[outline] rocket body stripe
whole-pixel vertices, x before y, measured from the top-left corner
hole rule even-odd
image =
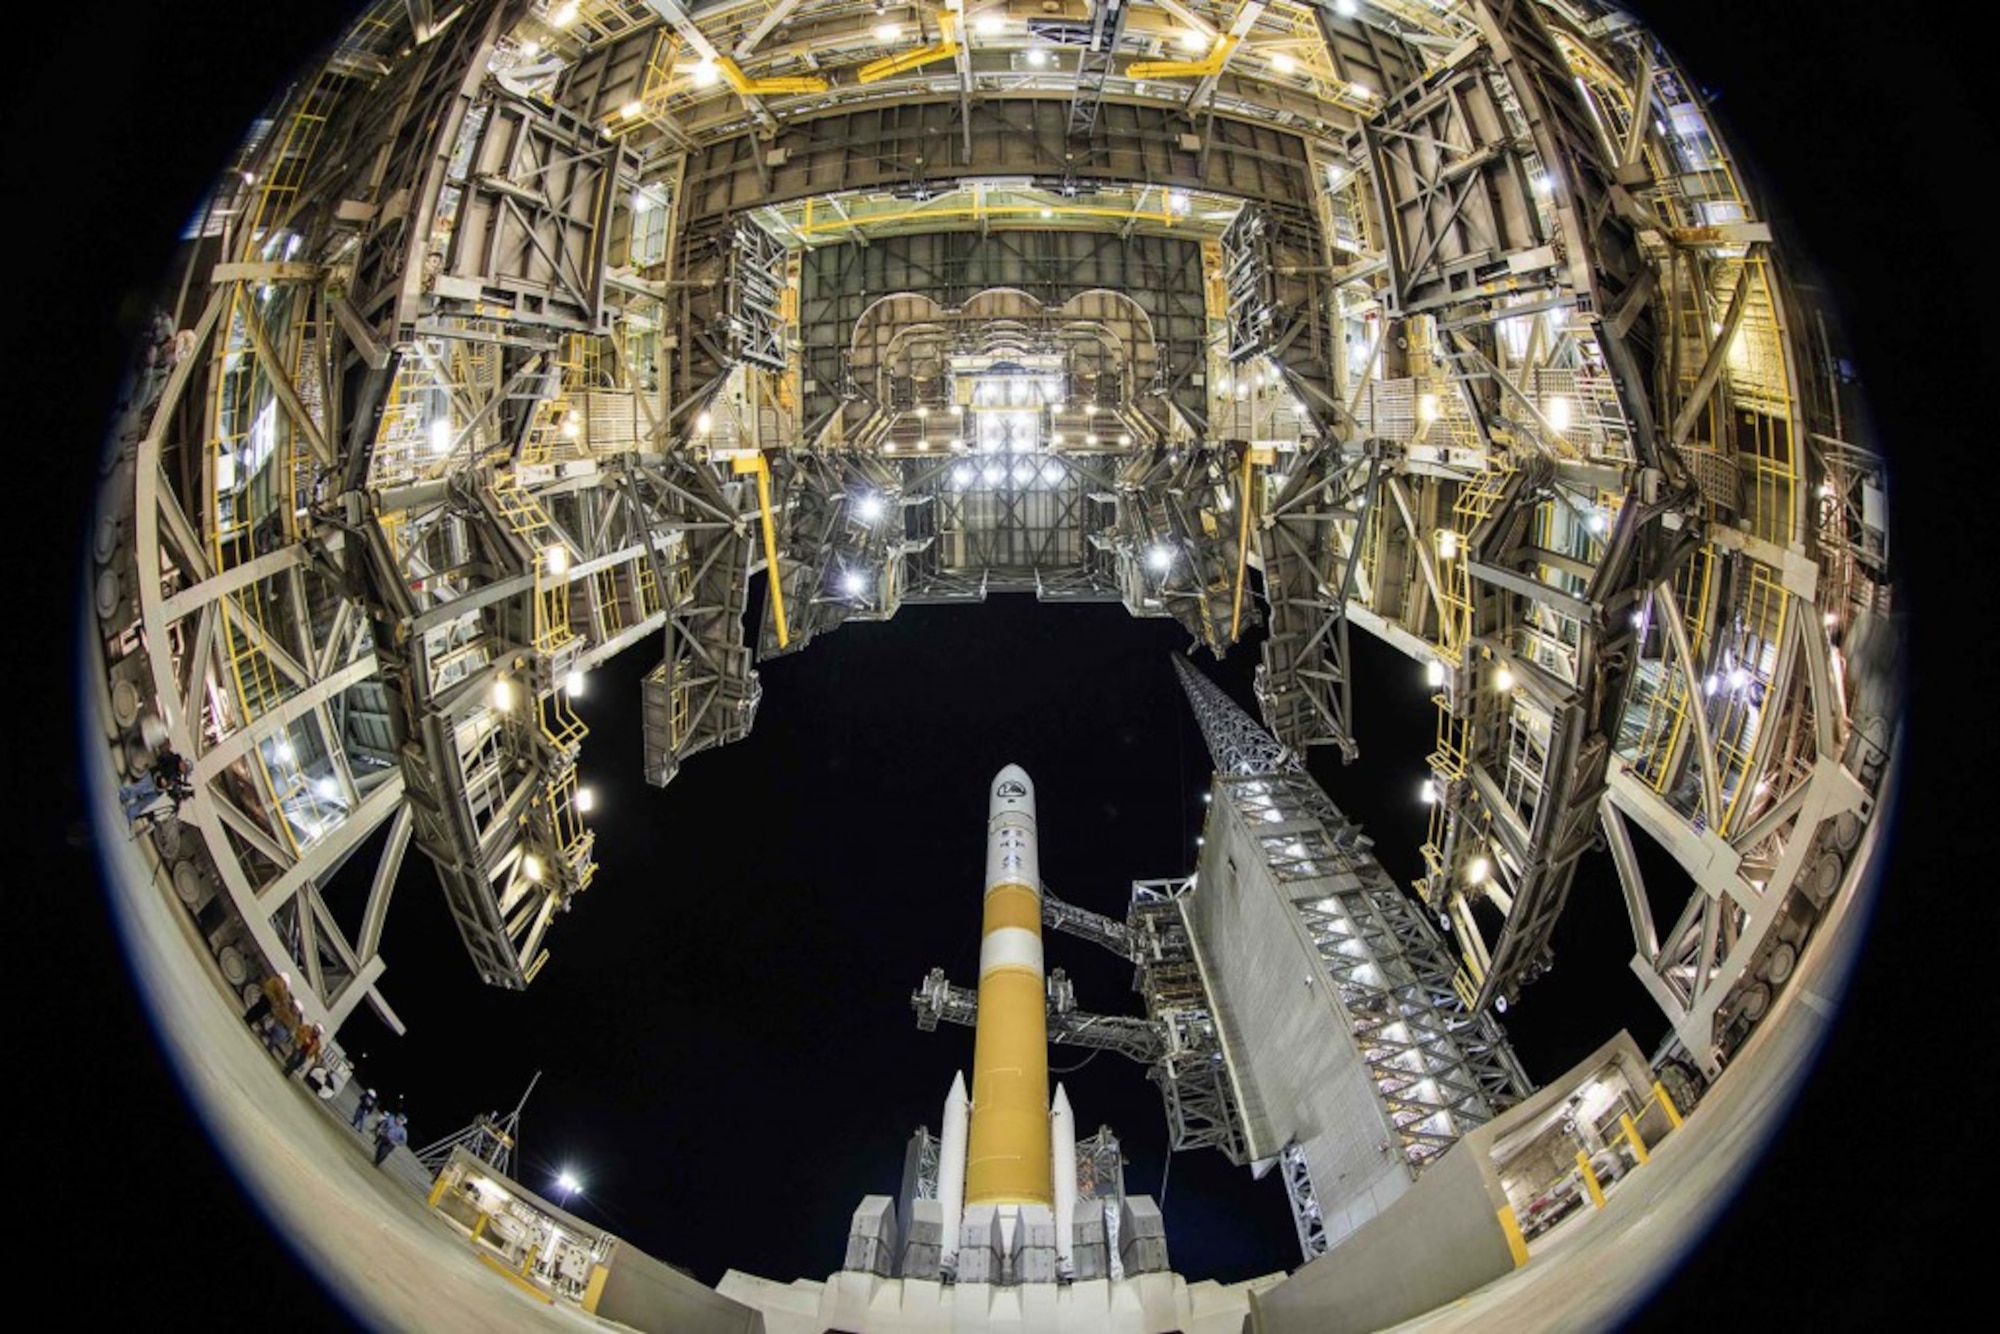
[[[1004,968],[1019,968],[1032,972],[1039,982],[1044,970],[1042,944],[1039,933],[1018,927],[1003,927],[989,932],[982,937],[980,960],[980,974],[982,981],[990,972]]]
[[[1040,884],[1033,786],[1024,771],[1010,765],[996,776],[991,792],[973,1083],[965,1175],[965,1204],[1035,1204],[1053,1206],[1054,1194],[1051,1168],[1045,991],[1040,926]]]

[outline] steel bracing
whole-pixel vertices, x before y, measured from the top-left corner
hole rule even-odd
[[[1293,755],[1326,744],[1355,759],[1351,630],[1384,638],[1430,678],[1438,710],[1421,897],[1454,925],[1455,991],[1480,1011],[1516,1003],[1544,968],[1578,867],[1604,852],[1631,909],[1633,962],[1691,1061],[1713,1074],[1751,1033],[1858,854],[1901,715],[1884,463],[1847,399],[1838,338],[1788,285],[1784,248],[1695,85],[1646,31],[1592,0],[1382,0],[1361,6],[1127,0],[1069,20],[888,32],[865,3],[591,1],[564,18],[530,0],[475,0],[438,25],[418,6],[377,4],[281,97],[199,214],[195,255],[125,412],[95,537],[92,593],[104,680],[124,738],[163,736],[195,765],[195,797],[150,837],[234,988],[292,970],[314,1018],[336,1027],[365,999],[393,1025],[377,946],[409,848],[432,861],[477,975],[525,987],[599,871],[573,695],[605,659],[658,637],[659,665],[643,685],[645,776],[657,785],[755,723],[758,656],[799,651],[846,621],[1014,590],[1173,618],[1218,655],[1256,638],[1264,725]],[[1195,1017],[1164,1037],[1182,1139],[1234,1143]],[[1697,892],[1661,921],[1677,889],[1642,873],[1635,835],[1662,846]],[[1170,911],[1149,899],[1126,924],[1171,939]]]

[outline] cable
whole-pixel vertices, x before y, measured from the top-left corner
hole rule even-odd
[[[1053,1075],[1063,1075],[1072,1073],[1089,1064],[1104,1049],[1100,1048],[1092,1050],[1084,1059],[1072,1066],[1056,1069],[1052,1069],[1049,1073]]]
[[[1156,1204],[1164,1222],[1164,1208],[1173,1150],[1173,1125],[1170,1113],[1166,1112],[1166,1106],[1164,1098],[1162,1104],[1163,1112],[1166,1116],[1169,1133],[1167,1138],[1160,1186]]]

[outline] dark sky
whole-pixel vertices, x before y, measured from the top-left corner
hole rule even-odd
[[[1064,898],[1117,915],[1131,879],[1186,871],[1207,767],[1165,662],[1181,632],[1107,608],[1058,608],[1001,598],[981,609],[910,609],[889,626],[853,626],[764,669],[765,706],[750,741],[694,759],[664,792],[637,783],[637,735],[617,723],[657,645],[632,650],[593,681],[584,769],[602,797],[599,883],[552,934],[553,961],[526,997],[476,984],[424,874],[408,875],[389,925],[387,989],[413,1030],[400,1042],[348,1031],[381,1088],[406,1094],[420,1141],[513,1099],[535,1068],[545,1071],[524,1125],[529,1172],[570,1163],[590,1181],[584,1209],[646,1249],[713,1280],[729,1263],[784,1280],[837,1265],[846,1216],[863,1192],[893,1192],[908,1131],[934,1122],[953,1069],[969,1066],[969,1032],[916,1032],[906,995],[931,964],[973,982],[985,780],[1005,761],[1027,766],[1041,793],[1044,875]],[[1970,45],[1886,30],[1883,6],[1835,3],[1646,6],[1740,131],[1736,147],[1765,170],[1838,300],[1898,472],[1895,539],[1917,613],[1913,760],[1892,871],[1847,1014],[1787,1133],[1709,1243],[1634,1329],[1856,1326],[1877,1312],[1934,1310],[1969,1267],[1951,1238],[1973,1148],[1935,1142],[1941,1107],[1898,1076],[1948,1067],[1952,1106],[1986,1107],[1982,1057],[1944,1066],[1954,1029],[1992,1014],[1962,986],[1993,910],[1958,841],[1970,773],[1994,730],[1933,643],[1971,580],[1955,582],[1946,483],[1976,446],[1970,410],[1995,360],[1966,270],[1982,210],[1964,192],[1995,160],[1990,126],[1974,119]],[[74,624],[72,589],[103,421],[134,325],[184,215],[274,82],[334,28],[347,6],[314,0],[282,6],[146,7],[53,32],[10,92],[15,224],[29,286],[15,295],[17,446],[51,458],[66,501],[29,518],[48,627]],[[8,1048],[37,1079],[39,1107],[66,1170],[43,1188],[77,1224],[137,1192],[166,1216],[201,1220],[199,1248],[142,1246],[119,1256],[124,1283],[73,1288],[81,1316],[206,1310],[212,1327],[340,1326],[242,1199],[183,1107],[127,984],[76,822],[73,730],[52,708],[29,711],[30,807],[42,832],[33,879],[13,886],[18,994]],[[1371,826],[1389,870],[1406,880],[1428,719],[1408,663],[1360,636],[1363,762],[1313,764],[1338,803]],[[1604,877],[1581,879],[1553,974],[1526,994],[1513,1027],[1532,1074],[1547,1077],[1619,1022],[1646,1021],[1614,992],[1628,946]],[[1294,1252],[1282,1196],[1207,1153],[1178,1157],[1167,1189],[1170,1244],[1182,1271],[1228,1278],[1290,1263]],[[1108,1053],[1066,1077],[1084,1131],[1109,1121],[1125,1139],[1130,1190],[1158,1192],[1164,1127],[1158,1101],[1136,1071]],[[1052,936],[1048,952],[1092,1010],[1133,1010],[1125,968],[1080,940]],[[45,672],[69,681],[70,642],[48,630]],[[1249,653],[1222,669],[1241,699]],[[735,1225],[750,1215],[785,1219],[777,1229]],[[445,1052],[448,1079],[418,1073]]]

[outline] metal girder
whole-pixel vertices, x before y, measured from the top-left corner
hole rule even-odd
[[[1112,71],[1115,53],[1130,9],[1124,0],[1106,0],[1094,7],[1088,43],[1079,50],[1075,82],[1070,104],[1068,133],[1074,139],[1088,140],[1096,124],[1106,76]]]
[[[1345,762],[1356,758],[1346,608],[1355,595],[1361,536],[1368,532],[1385,464],[1380,449],[1343,451],[1328,442],[1298,457],[1263,520],[1258,537],[1270,623],[1256,675],[1256,693],[1265,722],[1282,742],[1295,749],[1321,744],[1337,745]]]
[[[1047,1020],[1049,1042],[1112,1051],[1143,1065],[1159,1060],[1164,1050],[1164,1040],[1151,1021],[1135,1017],[1094,1014],[1067,1007],[1061,969],[1051,973]],[[978,1021],[978,991],[949,982],[943,969],[934,967],[910,997],[920,1030],[933,1031],[941,1020],[972,1028]]]
[[[1098,113],[1087,153],[1078,154],[1065,100],[992,97],[970,103],[970,119],[961,121],[956,98],[948,101],[908,101],[786,122],[772,144],[749,132],[708,144],[690,154],[684,179],[687,220],[693,226],[747,209],[825,193],[831,181],[844,190],[910,191],[919,165],[925,183],[983,177],[1036,178],[1056,188],[1068,177],[1085,185],[1102,180],[1135,181],[1301,207],[1313,199],[1304,140],[1280,128],[1217,118],[1207,128],[1204,154],[1183,147],[1186,125],[1172,108],[1106,103]]]
[[[1245,206],[1222,239],[1227,300],[1227,359],[1238,368],[1257,356],[1268,357],[1302,405],[1316,433],[1350,435],[1354,426],[1334,377],[1337,364],[1330,271],[1319,224],[1309,209]]]

